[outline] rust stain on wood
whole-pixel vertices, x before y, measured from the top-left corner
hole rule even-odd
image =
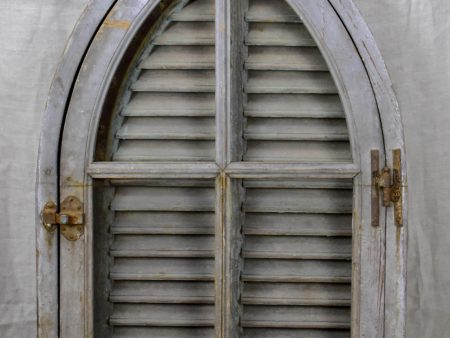
[[[103,24],[104,27],[107,28],[114,28],[126,30],[130,27],[131,23],[130,21],[126,20],[120,20],[106,19]]]

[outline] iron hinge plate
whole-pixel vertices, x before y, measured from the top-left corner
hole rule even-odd
[[[44,207],[41,214],[42,222],[43,226],[50,232],[54,232],[59,224],[61,233],[67,240],[76,241],[84,234],[84,221],[83,204],[76,196],[69,196],[61,202],[60,213],[57,212],[57,206],[55,202],[51,201],[47,202]]]
[[[400,227],[403,225],[403,196],[402,192],[403,188],[402,184],[401,167],[401,152],[399,149],[393,150],[393,168],[384,167],[380,171],[379,166],[379,150],[371,150],[372,180],[372,226],[379,226],[380,198],[380,191],[382,195],[382,203],[384,207],[394,206],[394,212],[395,224]]]

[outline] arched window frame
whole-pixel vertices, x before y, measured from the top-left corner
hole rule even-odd
[[[38,326],[38,337],[58,337],[58,246],[56,234],[47,232],[41,225],[40,213],[45,203],[50,200],[57,201],[59,196],[59,158],[62,132],[70,102],[80,100],[94,104],[92,111],[86,111],[89,133],[83,128],[66,128],[66,133],[73,133],[72,139],[81,141],[74,149],[79,150],[84,143],[88,148],[74,155],[74,173],[88,163],[80,163],[80,153],[85,152],[84,161],[89,158],[93,148],[95,131],[99,118],[99,106],[114,72],[115,66],[143,20],[159,5],[159,1],[128,0],[124,1],[94,1],[87,7],[72,35],[52,84],[45,114],[40,145],[37,178],[36,211]],[[339,89],[347,114],[353,112],[349,96],[359,94],[346,92],[350,87],[344,85],[353,74],[351,68],[345,68],[348,49],[353,49],[352,57],[359,56],[355,62],[361,65],[368,78],[371,92],[367,98],[378,107],[377,116],[348,116],[351,138],[363,142],[364,138],[355,136],[358,131],[362,132],[365,124],[368,131],[373,128],[373,123],[380,121],[384,144],[379,145],[381,152],[385,151],[388,166],[392,166],[391,149],[402,149],[403,198],[406,202],[406,161],[400,113],[387,71],[373,37],[353,2],[336,0],[287,0],[302,18],[316,40],[329,65]],[[406,246],[407,232],[407,210],[404,202],[404,227],[395,227],[392,208],[387,209],[385,241],[386,251],[386,285],[381,290],[380,299],[384,298],[384,337],[403,337],[405,333]],[[361,167],[370,165],[368,149],[358,150],[365,147],[363,143],[352,142],[354,159]],[[76,89],[75,80],[90,77],[91,85],[101,90],[91,92],[88,101]],[[75,178],[70,185],[75,193],[88,198],[87,190],[89,178],[80,182]],[[364,170],[361,178],[359,194],[369,194],[370,184],[369,170]],[[326,19],[328,14],[340,20],[333,19],[333,26]],[[230,7],[217,8],[227,15]],[[226,15],[218,24],[227,24]],[[99,62],[99,55],[103,56],[103,69]],[[219,34],[217,39],[224,39],[228,36]],[[89,68],[95,59],[95,68]],[[88,175],[79,173],[83,178]],[[105,52],[110,58],[104,58]],[[378,330],[383,331],[382,325]]]

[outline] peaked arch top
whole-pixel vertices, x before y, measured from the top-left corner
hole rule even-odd
[[[106,160],[137,162],[172,161],[216,161],[215,144],[221,141],[220,129],[231,129],[242,146],[237,158],[243,161],[295,162],[351,162],[349,136],[343,109],[336,86],[325,61],[313,38],[298,16],[284,0],[250,0],[243,8],[241,17],[234,24],[242,28],[242,43],[239,52],[226,59],[216,53],[215,0],[194,0],[181,2],[151,35],[143,52],[130,75],[128,88],[123,94],[111,120],[116,122],[110,130],[111,143]],[[219,126],[220,117],[216,116],[217,101],[222,99],[216,90],[223,81],[236,90],[235,97],[241,104],[221,113],[238,122],[227,127]],[[216,71],[231,66],[228,62],[243,69],[237,77],[222,79],[216,78]],[[231,36],[232,41],[240,41],[238,36]]]

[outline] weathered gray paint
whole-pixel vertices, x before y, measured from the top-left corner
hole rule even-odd
[[[386,337],[404,337],[406,333],[406,273],[408,214],[407,206],[408,192],[406,150],[399,106],[393,87],[380,51],[377,46],[374,38],[358,9],[352,1],[336,0],[330,0],[339,16],[351,34],[354,43],[363,60],[370,79],[377,102],[383,130],[385,149],[387,156],[387,165],[392,167],[392,149],[401,149],[402,159],[403,201],[403,213],[404,225],[401,229],[395,226],[392,207],[387,210],[386,225],[386,252],[385,331]]]
[[[55,146],[54,146],[56,142],[53,143],[53,148],[46,147],[42,147],[41,150],[41,155],[39,156],[44,156],[44,154],[46,154],[55,161],[52,163],[56,163],[56,155]],[[293,7],[298,9],[300,12],[300,6],[304,5],[307,6],[315,6],[314,4],[307,2],[300,4],[296,1],[292,1],[293,5]],[[326,32],[326,27],[320,27],[319,26],[317,30],[311,29],[311,25],[310,28],[314,33],[315,31],[316,39],[318,35],[320,37],[322,33]],[[341,64],[337,65],[332,65],[330,61],[329,59],[328,61],[335,73],[335,78],[339,84],[342,79],[338,79],[339,73],[337,76],[336,72],[336,69],[341,67],[342,65]],[[58,111],[56,108],[52,110],[55,114],[60,116],[61,118],[64,112],[64,108],[60,106]],[[331,52],[327,53],[327,51],[323,49],[326,48],[322,46],[322,51],[326,55],[330,54],[334,57],[336,55]],[[43,134],[43,139],[48,140],[50,140],[51,135],[47,133],[48,134]],[[45,197],[43,200],[41,199],[39,204],[37,205],[40,210],[39,206],[45,203]],[[53,134],[54,140],[55,140],[59,139],[58,138],[59,133],[55,133]],[[45,241],[39,239],[39,236],[38,239],[38,243],[43,244],[45,247]],[[45,259],[42,255],[40,259],[44,259],[44,265],[46,263],[45,262],[49,263],[48,259]],[[38,192],[40,192],[42,188],[43,187],[39,184],[38,185]],[[321,13],[322,8],[316,8],[318,13]],[[365,41],[367,43],[374,42],[369,39],[368,37],[364,37],[370,41]],[[53,193],[57,192],[56,191],[56,184],[53,188]],[[42,166],[40,166],[38,170],[40,170],[39,173],[42,173]],[[54,130],[57,128],[48,128],[45,130]],[[79,176],[83,179],[85,179],[84,175],[76,175]],[[83,167],[84,169],[83,163],[78,163],[80,164],[80,168]],[[40,228],[40,222],[38,221],[37,227]],[[382,66],[380,72],[384,75]],[[46,272],[49,272],[53,269],[49,268]],[[42,299],[44,294],[45,294],[45,292],[39,297]],[[360,154],[363,156],[368,156],[368,154]],[[39,183],[41,183],[42,183],[42,179],[39,179]],[[367,192],[363,195],[368,196],[368,192]],[[385,100],[382,98],[378,98],[378,100]],[[363,180],[363,185],[367,185],[364,182],[364,177]],[[325,5],[325,2],[321,2],[322,5]],[[310,25],[316,24],[315,21],[314,23],[310,23]],[[334,46],[334,48],[339,48],[339,46]],[[50,267],[53,266],[50,261]],[[44,277],[48,278],[48,274]],[[375,49],[377,48],[375,47],[371,47]],[[387,83],[383,83],[384,86]],[[396,130],[401,130],[401,128],[400,128]],[[365,209],[369,210],[369,207]],[[55,273],[55,270],[51,272]],[[400,284],[399,283],[401,289],[401,282]],[[78,129],[81,130],[85,130],[83,129]],[[347,109],[350,107],[346,107]],[[350,48],[353,49],[353,47]],[[369,75],[371,75],[370,72]],[[343,93],[340,94],[343,95]],[[376,145],[379,146],[379,144]],[[342,75],[344,74],[339,74]],[[354,126],[353,127],[355,130]],[[358,192],[357,195],[358,197]],[[39,196],[38,199],[40,198]]]
[[[58,151],[60,144],[60,138],[66,105],[70,96],[71,89],[81,62],[92,38],[110,7],[115,2],[112,0],[94,1],[87,6],[83,14],[78,21],[75,29],[69,40],[60,64],[53,79],[43,119],[41,136],[39,146],[39,154],[37,168],[36,199],[36,243],[37,259],[36,263],[37,277],[37,331],[39,337],[56,337],[58,333],[58,276],[57,272],[58,258],[58,231],[49,234],[41,225],[40,212],[47,201],[57,201],[59,188],[58,177]]]

